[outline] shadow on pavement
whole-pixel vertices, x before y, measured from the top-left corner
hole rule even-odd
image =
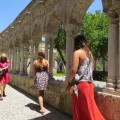
[[[71,116],[60,111],[56,109],[51,106],[46,104],[44,106],[46,110],[47,108],[47,110],[45,114],[46,115],[41,116],[41,114],[39,110],[40,110],[39,103],[38,105],[37,97],[35,97],[31,95],[30,95],[22,90],[10,84],[8,85],[10,86],[16,90],[23,94],[27,97],[33,100],[35,103],[30,103],[26,105],[25,106],[25,107],[29,107],[29,109],[33,110],[31,111],[35,111],[39,113],[40,113],[40,117],[33,118],[31,119],[27,119],[30,120],[72,120],[72,117]],[[50,112],[47,113],[48,110]]]
[[[31,108],[30,109],[34,111],[39,112],[40,108],[38,104],[30,103],[24,106]]]
[[[72,120],[72,117],[69,115],[63,113],[58,110],[53,110],[55,109],[49,106],[45,105],[44,104],[45,108],[48,108],[46,109],[50,112],[48,114],[46,111],[45,115],[42,115],[39,110],[40,110],[39,107],[39,105],[38,104],[30,103],[24,106],[31,108],[30,109],[32,110],[40,113],[40,117],[33,118],[31,119],[27,119],[30,120]],[[59,111],[59,115],[58,113]]]
[[[27,119],[30,120],[72,120],[72,118],[68,116],[68,117],[63,116],[59,116],[54,113],[51,112],[51,113],[46,114],[42,116],[31,119]]]

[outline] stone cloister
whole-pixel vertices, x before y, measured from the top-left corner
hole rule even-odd
[[[31,2],[18,16],[5,30],[0,33],[0,52],[4,52],[8,55],[11,62],[10,73],[11,71],[11,84],[14,85],[30,94],[36,96],[36,89],[35,91],[32,75],[33,77],[33,62],[37,57],[38,49],[38,45],[43,35],[46,39],[45,44],[45,51],[46,59],[48,59],[50,63],[50,74],[52,78],[53,72],[53,56],[54,40],[57,34],[59,23],[63,22],[65,27],[66,33],[66,75],[70,70],[73,48],[73,41],[75,34],[79,31],[84,16],[88,8],[94,0],[32,0]],[[106,120],[120,120],[120,111],[118,110],[120,106],[120,96],[119,98],[120,92],[120,51],[120,0],[102,0],[103,7],[103,11],[105,12],[109,19],[109,27],[108,50],[108,75],[107,86],[103,92],[96,92],[95,97],[96,101],[103,115],[105,116]],[[71,114],[71,108],[70,97],[66,95],[65,90],[65,81],[61,82],[62,81],[55,81],[50,78],[50,83],[49,89],[46,93],[45,98],[45,102],[62,111],[66,113]],[[28,70],[28,57],[30,62],[29,73]]]

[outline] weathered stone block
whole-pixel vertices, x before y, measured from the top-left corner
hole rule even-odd
[[[61,82],[53,81],[49,83],[49,89],[45,91],[45,97],[44,99],[45,103],[46,103],[63,112],[68,114],[72,115],[71,103],[71,99],[70,95],[68,95],[65,89],[65,85],[64,82]],[[102,92],[95,92],[95,97],[96,103],[101,112],[105,118],[107,120],[120,120],[120,96],[110,94]],[[33,96],[37,97],[37,94],[33,79],[33,78],[22,76],[16,75],[12,75],[11,73],[11,84],[28,93]]]

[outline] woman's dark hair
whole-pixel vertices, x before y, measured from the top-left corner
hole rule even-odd
[[[74,42],[75,50],[77,50],[81,49],[85,50],[85,51],[88,57],[89,56],[91,56],[91,53],[87,44],[87,42],[86,38],[82,35],[79,35],[74,38]],[[90,58],[91,57],[89,57],[89,58]]]
[[[83,48],[87,47],[87,42],[86,38],[82,35],[77,35],[79,36],[76,36],[74,40],[75,46],[75,50],[82,49],[80,48],[85,49]]]
[[[41,59],[45,58],[45,53],[43,52],[38,52],[39,59],[43,60]]]
[[[7,55],[4,53],[3,53],[0,58],[0,61],[3,62],[7,62]],[[4,58],[4,59],[3,60],[3,58]]]
[[[4,59],[4,61],[2,56],[0,59],[1,62],[7,62],[7,58]]]

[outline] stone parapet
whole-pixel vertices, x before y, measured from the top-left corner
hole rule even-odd
[[[45,97],[44,99],[45,103],[50,104],[48,105],[52,106],[57,109],[65,113],[70,114],[71,114],[71,104],[70,97],[65,90],[65,86],[63,81],[57,81],[59,80],[55,81],[51,80],[49,83],[49,87],[47,91],[45,91]],[[33,79],[34,78],[31,78],[27,76],[23,76],[11,74],[11,83],[9,83],[20,89],[26,92],[35,97],[37,96],[37,94]]]
[[[101,112],[105,118],[105,120],[120,120],[120,109],[119,111],[120,107],[120,96],[106,93],[100,92],[96,93],[95,94],[95,99],[98,106]]]
[[[66,93],[65,88],[65,84],[64,80],[60,80],[56,79],[58,80],[51,80],[49,84],[49,88],[46,92],[45,90],[45,96],[44,101],[51,106],[52,106],[57,109],[65,113],[72,115],[71,102],[71,97]],[[98,88],[96,92],[95,90],[95,98],[97,105],[102,113],[106,120],[120,120],[120,109],[119,111],[120,105],[120,96],[116,95],[111,95],[115,93],[110,94],[108,93],[98,92]],[[35,97],[37,96],[37,94],[36,89],[34,85],[33,78],[31,78],[27,76],[23,76],[11,74],[11,84],[26,92]],[[101,84],[96,81],[94,82],[95,86],[98,86],[99,83],[101,86],[101,88],[105,87],[106,84],[105,83],[101,83]]]

